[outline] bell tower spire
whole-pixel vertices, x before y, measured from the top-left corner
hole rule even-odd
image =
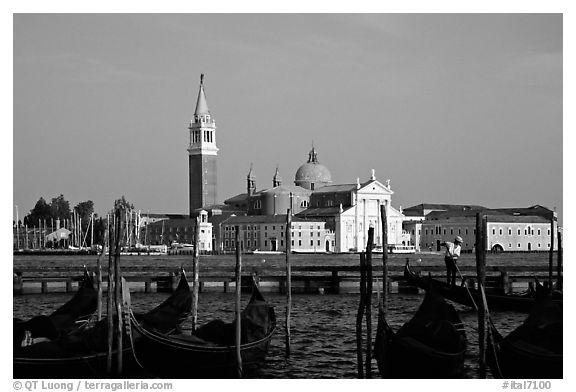
[[[217,204],[217,180],[216,165],[218,148],[216,144],[216,125],[208,107],[206,96],[204,89],[204,74],[201,74],[200,83],[196,105],[193,117],[188,127],[189,133],[189,145],[188,149],[189,157],[190,216],[195,216],[195,210],[201,208],[212,205]]]

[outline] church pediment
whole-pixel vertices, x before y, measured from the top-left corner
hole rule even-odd
[[[377,180],[372,180],[361,185],[360,189],[357,190],[357,194],[360,195],[366,194],[371,195],[392,195],[394,192],[388,187],[383,184]]]

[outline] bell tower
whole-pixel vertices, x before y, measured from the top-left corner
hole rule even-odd
[[[190,136],[188,152],[189,156],[189,212],[191,217],[196,215],[194,211],[197,209],[216,204],[217,200],[217,155],[218,149],[216,145],[216,125],[208,107],[203,85],[204,75],[202,74],[200,80],[200,86],[194,115],[188,127]]]

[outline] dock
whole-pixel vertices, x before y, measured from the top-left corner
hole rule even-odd
[[[292,292],[296,294],[339,294],[359,292],[360,273],[359,266],[331,266],[311,265],[311,266],[292,266]],[[14,275],[14,295],[41,293],[76,292],[83,277],[82,270],[27,268]],[[535,278],[545,282],[548,277],[548,268],[544,266],[511,266],[509,267],[487,267],[487,290],[496,293],[509,293],[526,290]],[[170,292],[175,289],[179,279],[178,272],[168,268],[160,268],[152,271],[141,269],[128,269],[123,271],[123,275],[133,292]],[[214,269],[200,275],[199,292],[235,292],[235,280],[233,272]],[[282,271],[256,271],[263,292],[271,292],[284,293],[286,289],[286,277]],[[410,286],[403,277],[404,266],[392,265],[388,267],[389,291],[393,293],[406,292],[420,292],[417,288]],[[438,265],[433,266],[412,266],[424,276],[429,275],[438,280],[445,280],[445,267]],[[466,279],[469,287],[474,287],[476,272],[474,266],[463,266],[459,268]],[[242,285],[247,291],[250,286],[251,274],[249,270],[242,278]],[[103,274],[103,290],[106,290],[107,275]],[[379,276],[378,269],[374,268],[375,283]],[[374,293],[378,289],[374,283]]]

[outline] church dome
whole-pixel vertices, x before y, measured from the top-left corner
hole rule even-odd
[[[304,187],[305,188],[313,190],[316,188],[327,185],[332,182],[331,178],[331,174],[327,167],[319,163],[317,157],[317,153],[313,147],[309,154],[309,158],[307,162],[300,166],[295,175],[295,185]]]

